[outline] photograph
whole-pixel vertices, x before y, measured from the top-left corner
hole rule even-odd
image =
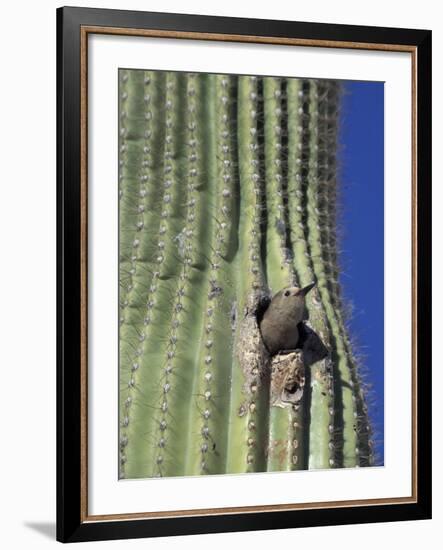
[[[119,259],[119,353],[119,406],[119,438],[115,448],[119,455],[119,479],[227,474],[384,466],[384,82],[118,68],[118,127]]]

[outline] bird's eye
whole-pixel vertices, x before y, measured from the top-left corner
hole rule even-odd
[[[290,295],[290,291],[288,290],[284,292],[284,296],[288,297]]]

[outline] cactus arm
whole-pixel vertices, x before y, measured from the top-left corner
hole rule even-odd
[[[262,213],[262,184],[259,172],[259,163],[257,131],[257,117],[258,97],[257,78],[242,76],[238,78],[237,131],[240,195],[239,247],[237,260],[236,297],[236,327],[235,342],[239,340],[240,330],[250,298],[264,286],[263,266],[261,260],[261,230],[260,221]],[[267,443],[267,398],[265,385],[260,385],[260,373],[253,367],[248,374],[247,382],[241,367],[238,355],[241,351],[237,344],[234,353],[231,381],[231,399],[229,419],[230,428],[228,443],[226,470],[231,473],[266,470],[265,453]]]

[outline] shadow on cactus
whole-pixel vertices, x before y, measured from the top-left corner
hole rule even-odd
[[[336,81],[133,70],[119,70],[119,206],[120,429],[120,478],[200,475],[368,466],[373,464],[371,431],[363,388],[345,322],[338,276],[336,225],[337,166],[336,155],[341,85]]]

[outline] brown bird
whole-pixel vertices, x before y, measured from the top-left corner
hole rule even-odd
[[[299,334],[298,325],[304,319],[305,303],[305,296],[316,284],[312,283],[303,288],[293,287],[285,288],[276,293],[273,297],[260,322],[260,330],[265,346],[272,355],[282,352],[287,352],[296,350],[299,339]]]

